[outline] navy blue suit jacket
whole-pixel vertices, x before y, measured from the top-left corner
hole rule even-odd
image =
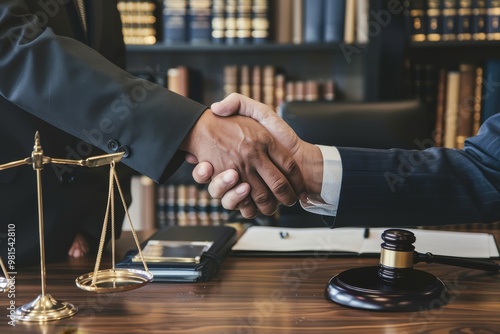
[[[477,135],[466,140],[464,149],[429,148],[419,151],[394,149],[386,150],[348,148],[338,148],[342,159],[343,176],[337,216],[333,218],[326,218],[328,225],[332,227],[349,226],[408,226],[471,223],[490,223],[500,220],[500,114],[496,114],[485,122]]]
[[[35,132],[39,130],[45,155],[59,158],[80,159],[105,153],[113,153],[119,146],[131,153],[122,160],[120,176],[131,175],[122,167],[126,165],[157,181],[164,181],[184,159],[178,147],[206,107],[196,102],[173,93],[162,87],[132,76],[123,70],[125,57],[120,17],[114,0],[87,0],[88,33],[84,32],[74,0],[40,1],[4,0],[0,5],[0,164],[25,158],[32,153]],[[65,256],[76,233],[82,230],[99,235],[104,215],[108,180],[106,168],[78,168],[45,164],[43,175],[46,242],[46,256],[49,261]],[[0,248],[4,257],[6,249],[5,238],[8,224],[16,225],[17,262],[38,262],[38,220],[36,208],[36,190],[35,175],[31,165],[0,171]],[[127,182],[121,182],[127,191]],[[121,208],[119,201],[115,207]]]

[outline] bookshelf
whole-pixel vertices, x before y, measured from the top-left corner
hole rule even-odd
[[[436,146],[442,146],[452,148],[462,148],[464,139],[476,134],[479,127],[488,117],[497,112],[497,108],[500,101],[500,91],[496,84],[500,78],[500,1],[468,0],[449,0],[442,2],[435,0],[419,0],[417,1],[406,1],[405,24],[406,35],[403,56],[403,69],[400,83],[406,96],[417,97],[427,102],[430,115],[434,117],[436,135],[434,138]]]
[[[223,70],[226,65],[272,65],[285,72],[287,77],[292,78],[322,79],[334,78],[338,98],[348,100],[361,100],[376,99],[377,85],[372,83],[376,80],[372,65],[375,59],[369,56],[372,46],[365,46],[360,55],[354,55],[351,62],[347,63],[339,44],[316,44],[274,44],[252,45],[201,45],[197,46],[183,45],[166,45],[160,44],[148,46],[127,46],[127,55],[128,71],[132,73],[142,73],[151,70],[162,76],[167,69],[178,66],[186,66],[199,72],[202,79],[200,85],[203,91],[203,103],[209,104],[224,98],[224,74]]]
[[[273,66],[277,73],[282,73],[287,79],[300,81],[313,80],[319,81],[334,80],[336,98],[344,100],[378,100],[380,33],[369,37],[368,21],[376,21],[369,17],[369,11],[377,12],[382,9],[382,2],[374,0],[347,0],[343,1],[311,0],[215,0],[208,1],[184,0],[143,0],[155,5],[154,13],[158,17],[154,25],[156,32],[155,36],[156,43],[149,45],[137,45],[130,42],[127,46],[127,70],[133,74],[157,77],[163,77],[170,68],[184,66],[196,73],[197,86],[200,91],[194,99],[200,99],[202,103],[209,104],[224,98],[224,67],[229,65],[244,66]],[[190,9],[203,5],[207,11],[210,3],[212,19],[221,15],[225,16],[226,23],[235,14],[237,20],[242,20],[249,16],[254,20],[257,15],[267,23],[266,38],[224,40],[217,37],[215,23],[212,23],[212,39],[204,42],[190,40],[189,34],[193,20],[207,20],[203,13],[200,17]],[[364,26],[353,26],[348,29],[342,24],[343,39],[333,32],[339,23],[325,23],[339,18],[360,16],[360,10],[364,10],[364,17],[356,22],[365,22]],[[120,0],[122,9],[129,8],[129,13],[136,15],[134,1]],[[358,12],[347,13],[348,2],[358,4]],[[185,31],[179,32],[178,25],[172,28],[172,23],[184,24]],[[172,41],[172,33],[179,33],[180,40]],[[352,54],[346,56],[346,48]],[[143,26],[139,26],[138,31],[143,31]],[[364,35],[358,32],[364,28]],[[229,30],[226,24],[226,37]]]
[[[431,62],[440,65],[448,65],[463,62],[480,62],[491,59],[500,58],[500,41],[494,40],[472,40],[470,41],[453,41],[431,42],[409,42],[407,46],[407,54],[409,59],[414,62]]]

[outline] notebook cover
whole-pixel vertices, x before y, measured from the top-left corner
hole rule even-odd
[[[230,251],[237,238],[236,230],[232,227],[226,226],[170,226],[158,231],[140,245],[142,250],[149,240],[195,241],[213,241],[212,246],[202,255],[199,263],[157,262],[147,263],[148,268],[154,275],[153,281],[186,282],[203,282],[212,279],[217,273],[222,263]],[[137,253],[136,249],[128,252],[124,259],[115,265],[119,268],[144,269],[143,263],[131,261]]]

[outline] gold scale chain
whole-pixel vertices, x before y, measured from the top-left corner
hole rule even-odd
[[[78,8],[82,22],[83,27],[85,32],[87,32],[86,14],[85,9],[84,0],[76,0]]]
[[[91,286],[95,286],[96,283],[105,242],[106,233],[110,211],[111,213],[111,225],[112,259],[112,270],[115,271],[115,226],[114,203],[114,181],[116,181],[117,188],[119,192],[123,207],[138,250],[139,255],[143,264],[145,271],[149,272],[149,270],[143,256],[137,235],[132,223],[130,216],[119,181],[115,169],[115,163],[113,160],[110,165],[108,200],[101,236],[99,244],[99,248],[96,260]]]

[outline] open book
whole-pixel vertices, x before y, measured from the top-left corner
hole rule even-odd
[[[232,249],[234,255],[305,255],[317,252],[325,252],[343,255],[372,255],[380,253],[382,240],[381,235],[388,228],[371,228],[367,234],[363,228],[337,228],[333,229],[321,228],[286,228],[262,226],[253,226],[248,228]],[[493,235],[486,233],[481,233],[446,231],[415,229],[405,229],[414,232],[416,239],[414,244],[416,252],[425,253],[429,252],[438,255],[473,258],[499,258],[499,251]]]

